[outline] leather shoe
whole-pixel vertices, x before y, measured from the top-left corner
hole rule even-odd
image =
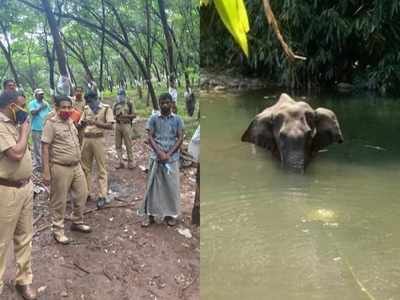
[[[72,231],[76,231],[84,233],[88,233],[92,232],[92,231],[91,227],[85,224],[80,224],[72,223],[70,229]]]
[[[21,285],[17,284],[16,287],[16,289],[22,297],[26,300],[33,300],[37,299],[37,295],[36,290],[32,288],[32,285]]]
[[[124,163],[120,162],[115,168],[117,169],[121,169],[125,168],[125,167]]]
[[[53,237],[57,243],[59,243],[65,245],[69,244],[71,241],[70,239],[63,234],[59,234],[53,233]]]
[[[106,198],[104,197],[99,197],[96,202],[96,205],[98,209],[104,208],[104,207],[106,204]]]

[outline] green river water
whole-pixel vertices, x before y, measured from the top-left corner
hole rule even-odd
[[[342,145],[331,145],[326,152],[320,153],[303,175],[289,173],[281,169],[278,163],[265,150],[240,141],[240,137],[254,116],[266,106],[275,103],[264,96],[277,96],[278,92],[260,91],[237,95],[203,94],[201,101],[202,118],[201,147],[202,178],[201,176],[201,299],[241,299],[303,300],[318,299],[370,299],[400,299],[400,148],[400,99],[382,98],[364,95],[360,96],[326,95],[311,96],[306,99],[314,109],[321,106],[334,110],[339,120],[345,141]]]

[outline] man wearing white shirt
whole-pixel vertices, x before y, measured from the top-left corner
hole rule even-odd
[[[177,99],[178,95],[176,87],[176,82],[174,78],[171,78],[170,81],[170,86],[168,92],[171,95],[173,103],[172,104],[172,112],[175,114],[177,114]]]

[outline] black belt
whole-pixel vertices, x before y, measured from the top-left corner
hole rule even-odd
[[[8,180],[6,179],[0,178],[0,185],[9,187],[20,188],[24,186],[30,182],[30,177],[27,178],[15,181]]]
[[[80,162],[79,161],[77,162],[66,164],[66,163],[52,162],[55,164],[67,167],[77,166]]]
[[[87,138],[99,138],[104,137],[104,134],[102,133],[84,133],[84,137]]]

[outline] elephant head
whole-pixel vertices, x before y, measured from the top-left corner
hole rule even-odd
[[[313,110],[309,104],[299,101],[298,103],[286,94],[282,94],[276,104],[267,108],[256,116],[243,135],[241,141],[252,143],[270,150],[281,162],[284,167],[303,171],[313,156],[321,149],[332,143],[343,143],[343,138],[338,121],[335,115],[331,110],[324,108],[320,108]]]

